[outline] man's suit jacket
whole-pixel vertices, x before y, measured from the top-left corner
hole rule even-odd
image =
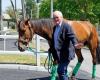
[[[54,43],[54,34],[56,27],[56,25],[53,30],[52,41],[52,47],[51,45],[50,50],[53,55],[54,60],[57,60],[61,62],[66,62],[66,60],[70,60],[69,61],[73,59],[75,56],[75,50],[74,45],[77,44],[77,41],[74,33],[70,25],[69,25],[63,21],[61,25],[60,32],[59,30],[58,37],[58,48],[59,49],[55,50]],[[60,59],[58,58],[57,53],[58,51],[60,54]]]

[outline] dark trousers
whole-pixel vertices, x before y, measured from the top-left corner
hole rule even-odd
[[[59,80],[68,80],[67,71],[68,65],[70,61],[65,61],[67,62],[60,62],[58,65],[58,69],[57,69]]]

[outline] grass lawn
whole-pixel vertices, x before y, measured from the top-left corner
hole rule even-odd
[[[31,55],[27,55],[15,54],[0,54],[0,63],[13,63],[17,64],[15,63],[20,64],[27,64],[36,65],[36,56],[34,55],[35,56]],[[46,61],[46,56],[42,56],[40,57],[41,65],[44,65],[45,59]]]
[[[35,56],[31,55],[27,55],[17,54],[0,54],[0,63],[12,63],[23,64],[27,64],[36,65],[36,56],[34,55]],[[48,48],[48,43],[45,41],[40,42],[41,46],[40,44],[40,50],[43,51],[47,51],[49,47]],[[40,57],[41,65],[44,65],[45,59],[46,61],[46,56],[42,56]],[[31,43],[30,41],[30,47],[32,48],[36,48],[35,44],[36,46],[35,41],[35,39],[33,39]],[[14,30],[10,30],[13,31],[13,33],[10,32],[9,35],[15,34],[14,33],[15,32],[17,31]]]

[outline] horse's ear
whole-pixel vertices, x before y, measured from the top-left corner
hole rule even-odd
[[[28,22],[31,20],[26,18],[24,21],[26,26],[27,24],[28,26]]]
[[[29,27],[31,27],[31,22],[29,20],[28,23]]]
[[[29,25],[30,28],[31,26],[30,19],[26,19],[28,20],[25,20],[25,25]]]
[[[18,20],[16,21],[17,27],[19,25],[20,21]]]
[[[20,20],[16,20],[16,29],[18,30],[20,26]]]

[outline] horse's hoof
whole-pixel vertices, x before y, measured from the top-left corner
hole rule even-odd
[[[74,77],[76,76],[71,76],[69,80],[78,80]]]
[[[93,80],[97,80],[94,78],[90,79]]]

